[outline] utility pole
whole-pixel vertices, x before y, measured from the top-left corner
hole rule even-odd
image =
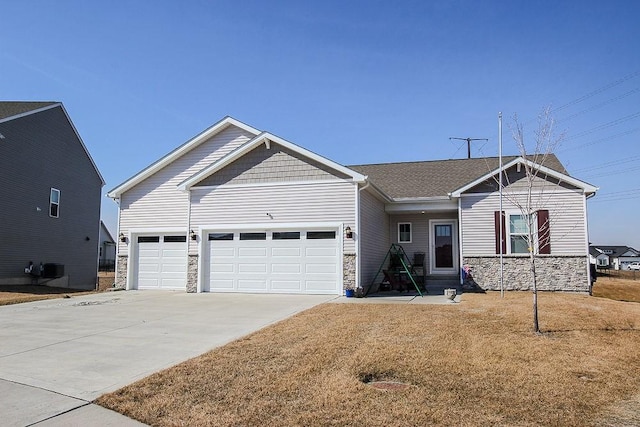
[[[488,139],[484,138],[465,138],[451,137],[448,139],[453,140],[460,140],[467,141],[468,151],[468,159],[472,158],[471,157],[471,141],[476,141],[481,140],[488,141]]]

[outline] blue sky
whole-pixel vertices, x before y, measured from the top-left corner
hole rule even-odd
[[[640,208],[640,1],[314,1],[164,1],[106,2],[25,0],[5,3],[0,28],[0,92],[3,100],[49,100],[62,101],[107,182],[106,192],[228,114],[345,165],[466,157],[466,143],[448,137],[489,138],[472,145],[472,157],[495,156],[498,151],[498,111],[504,115],[504,154],[518,153],[508,131],[515,113],[531,132],[541,110],[549,105],[566,137],[556,153],[572,175],[601,188],[597,196],[589,202],[590,240],[595,243],[640,246],[637,218]],[[101,216],[114,233],[118,213],[114,202],[105,198]]]

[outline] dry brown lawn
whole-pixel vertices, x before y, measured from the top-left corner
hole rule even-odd
[[[8,305],[55,298],[61,298],[68,297],[72,295],[82,295],[93,292],[91,291],[64,288],[50,287],[42,285],[0,285],[0,305]]]
[[[592,292],[594,296],[613,299],[620,301],[625,301],[640,302],[640,280],[635,280],[620,278],[614,276],[606,277],[599,277],[594,286]]]
[[[640,425],[640,305],[583,295],[554,293],[540,295],[540,318],[543,335],[532,334],[531,293],[509,292],[502,301],[497,293],[464,295],[461,304],[441,305],[324,304],[98,399],[97,403],[154,426],[332,426],[424,426],[431,425],[462,426],[537,426]],[[411,384],[407,389],[381,391],[366,383],[373,380],[388,380]]]

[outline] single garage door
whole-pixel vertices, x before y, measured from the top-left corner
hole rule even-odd
[[[275,231],[236,231],[208,233],[209,259],[206,283],[210,292],[244,292],[330,294],[339,293],[340,269],[337,232],[333,230],[297,230]]]
[[[187,240],[186,235],[157,235],[153,236],[137,236],[137,289],[186,289],[187,255]]]

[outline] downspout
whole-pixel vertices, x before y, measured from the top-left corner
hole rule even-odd
[[[356,226],[355,224],[356,234],[355,246],[356,252],[356,277],[355,277],[357,289],[363,289],[360,282],[361,272],[361,248],[360,239],[361,231],[360,226],[361,222],[360,218],[361,214],[360,205],[360,192],[365,189],[369,187],[370,182],[365,179],[365,184],[363,187],[359,188],[358,184],[356,184]]]
[[[464,284],[463,269],[464,265],[463,264],[463,256],[462,237],[462,233],[463,225],[462,227],[461,202],[462,198],[460,196],[458,199],[458,238],[459,242],[458,244],[460,265],[459,266],[459,272],[460,284],[462,285]]]
[[[186,189],[187,193],[188,204],[187,211],[187,228],[186,232],[187,240],[187,247],[186,262],[187,268],[186,287],[184,288],[188,288],[189,274],[189,261],[191,253],[191,247],[192,243],[191,234],[191,197],[192,193],[189,187]],[[198,274],[196,280],[196,293],[201,292],[200,285],[199,274],[200,276],[200,268],[198,268]],[[199,265],[200,258],[199,256],[198,261]],[[197,239],[196,242],[197,245]]]
[[[592,291],[593,279],[591,276],[591,272],[589,254],[589,240],[587,210],[587,200],[595,195],[595,193],[591,193],[591,195],[585,195],[583,202],[583,214],[585,221],[585,234],[586,256],[586,265],[587,271],[588,285],[589,295],[592,295]]]

